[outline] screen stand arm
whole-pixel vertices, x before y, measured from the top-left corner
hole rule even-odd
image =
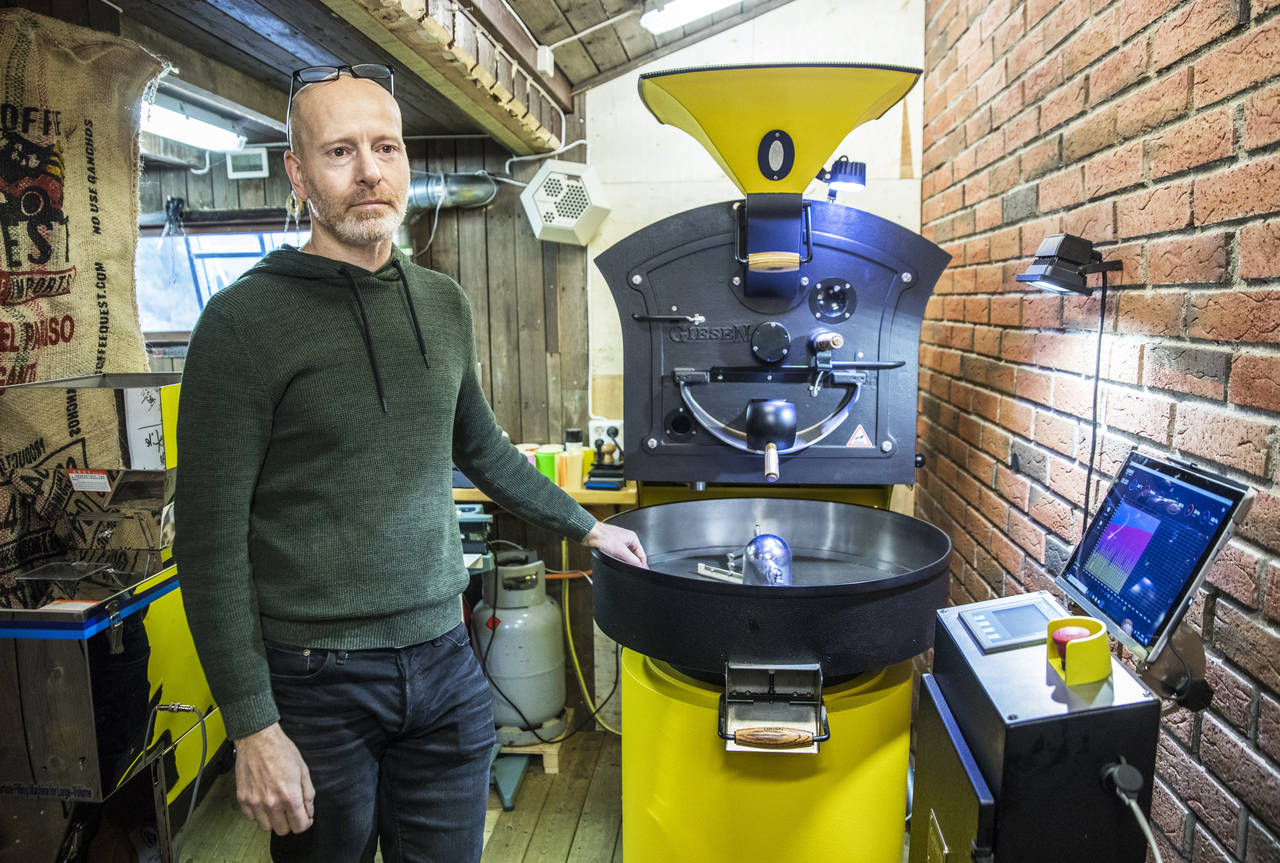
[[[1192,629],[1184,618],[1179,624],[1164,647],[1153,661],[1141,663],[1137,668],[1142,679],[1159,697],[1173,700],[1178,705],[1194,712],[1198,712],[1208,707],[1212,700],[1213,690],[1206,680],[1206,661],[1202,638],[1199,633]]]

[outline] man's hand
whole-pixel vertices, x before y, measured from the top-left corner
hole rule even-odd
[[[278,722],[255,733],[236,741],[236,761],[235,766],[237,797],[241,810],[248,819],[256,821],[263,830],[272,830],[278,835],[304,832],[313,822],[315,793],[306,764],[296,746],[283,731]]]
[[[627,563],[648,568],[647,559],[637,534],[630,530],[598,521],[581,543],[586,546],[599,549],[609,556]]]

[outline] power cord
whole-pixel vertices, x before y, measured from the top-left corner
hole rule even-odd
[[[180,832],[180,838],[174,840],[174,860],[180,860],[180,848],[189,834],[188,830],[197,800],[205,763],[207,757],[208,741],[205,715],[199,708],[193,705],[177,703],[158,704],[157,710],[176,713],[183,712],[196,714],[201,734],[202,749],[192,789],[191,799],[188,808],[187,814]]]
[[[1101,274],[1101,289],[1099,318],[1096,344],[1095,367],[1093,378],[1090,451],[1086,475],[1086,485],[1084,493],[1084,504],[1082,526],[1082,537],[1088,529],[1090,518],[1090,501],[1098,432],[1098,415],[1099,383],[1103,333],[1105,329],[1107,293],[1107,276],[1105,270]]]
[[[1128,807],[1133,814],[1153,854],[1155,863],[1163,863],[1162,856],[1156,843],[1148,820],[1142,812],[1137,802],[1137,798],[1143,786],[1143,776],[1139,770],[1126,762],[1121,755],[1119,762],[1106,765],[1102,771],[1102,779],[1105,786],[1112,790]]]
[[[154,724],[159,705],[154,705],[149,709],[148,718],[142,739],[142,745],[139,752],[121,774],[115,786],[118,789],[134,776],[134,770],[147,754],[154,728]]]

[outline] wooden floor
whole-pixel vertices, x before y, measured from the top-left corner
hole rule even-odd
[[[610,863],[621,860],[621,751],[619,738],[605,732],[581,732],[563,743],[559,759],[559,773],[545,775],[538,758],[533,758],[512,812],[503,812],[495,793],[490,795],[483,863]],[[235,802],[233,774],[225,773],[217,777],[196,810],[188,830],[179,836],[179,863],[269,863],[268,835],[242,816]]]

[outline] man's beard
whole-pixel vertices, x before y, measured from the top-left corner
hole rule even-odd
[[[379,186],[383,191],[357,198],[344,198],[335,200],[313,192],[309,198],[313,219],[324,226],[338,239],[345,244],[355,246],[368,245],[392,238],[396,229],[404,219],[406,207],[404,197],[396,194],[384,186]],[[379,199],[388,201],[391,206],[369,211],[353,211],[349,208],[362,200]]]

